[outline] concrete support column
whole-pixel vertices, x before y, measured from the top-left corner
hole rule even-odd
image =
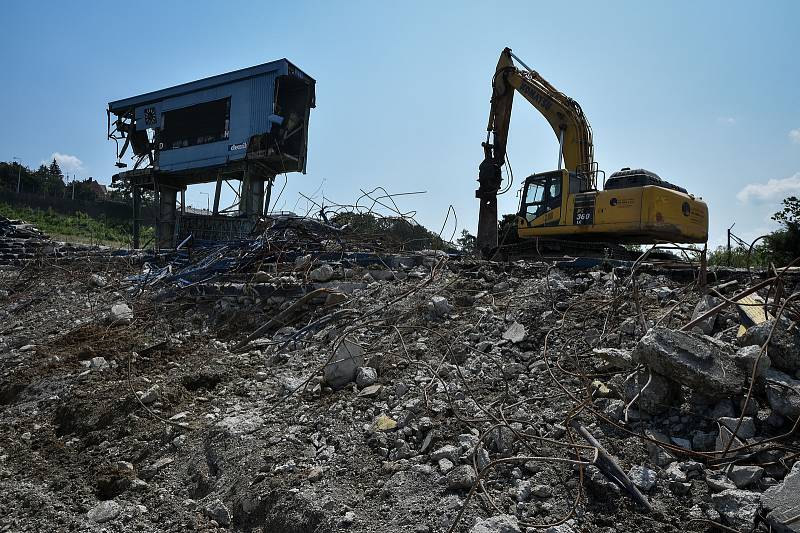
[[[132,186],[133,206],[133,240],[132,245],[133,249],[138,249],[140,246],[140,232],[141,210],[141,187],[134,185]]]
[[[248,171],[245,171],[241,185],[241,193],[239,207],[239,214],[247,217],[260,216],[264,214],[264,193],[265,189],[264,182],[264,178],[253,175]]]
[[[157,244],[159,249],[166,249],[173,248],[177,244],[172,241],[174,241],[176,218],[176,213],[177,189],[171,187],[167,187],[162,185],[159,189],[158,221],[157,226]]]

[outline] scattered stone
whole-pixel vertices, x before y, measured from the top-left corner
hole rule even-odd
[[[442,457],[444,458],[439,459],[437,463],[439,469],[442,474],[446,474],[454,467],[454,463],[450,459]]]
[[[664,448],[653,442],[647,440],[646,446],[652,462],[658,466],[666,466],[675,461],[675,457]],[[666,444],[670,444],[670,439],[665,435],[659,432],[652,430],[646,430],[645,435],[649,438]]]
[[[753,528],[756,514],[758,510],[761,494],[757,492],[753,492],[739,489],[728,489],[711,496],[713,506],[723,519],[726,525],[742,531],[749,531]]]
[[[507,514],[503,514],[480,520],[470,529],[470,533],[520,533],[516,517]]]
[[[645,466],[634,465],[627,474],[631,480],[640,490],[647,491],[651,490],[655,486],[657,479],[657,473],[653,470]]]
[[[98,357],[91,358],[89,368],[101,370],[106,368],[110,365],[104,357],[98,356]]]
[[[732,431],[725,426],[720,426],[718,435],[715,442],[715,451],[724,451],[726,448],[730,449],[738,447],[744,444],[742,440],[734,437]],[[733,438],[733,442],[729,446],[728,444]]]
[[[531,489],[531,493],[538,498],[542,498],[543,499],[552,497],[553,493],[552,492],[552,488],[548,485],[540,484],[536,484]]]
[[[521,342],[525,339],[526,335],[526,331],[525,327],[521,324],[515,321],[509,326],[503,334],[502,338],[510,341],[514,344]]]
[[[653,371],[691,388],[702,391],[709,398],[728,398],[739,393],[744,385],[744,375],[732,361],[730,357],[733,349],[720,341],[707,337],[660,327],[650,329],[647,333],[637,344],[633,354],[635,360],[646,365]]]
[[[133,310],[125,303],[117,303],[112,305],[109,316],[109,322],[113,325],[126,325],[130,323],[133,318]]]
[[[140,401],[144,404],[147,405],[151,404],[158,399],[159,386],[155,385],[145,390],[147,391],[137,393]]]
[[[709,295],[704,295],[698,302],[692,315],[692,321],[707,312],[721,303],[719,299]],[[715,313],[699,322],[695,325],[702,330],[704,334],[709,335],[713,332],[718,315],[718,313]]]
[[[313,270],[309,273],[309,277],[312,281],[321,282],[326,282],[330,280],[334,277],[334,270],[329,264],[324,264],[319,267]]]
[[[466,465],[460,465],[450,470],[446,476],[447,486],[449,490],[470,490],[475,481],[476,477],[472,466]]]
[[[712,432],[695,431],[692,436],[692,450],[699,451],[712,451],[715,447],[715,443],[717,438],[717,434]]]
[[[771,365],[771,358],[765,353],[761,353],[760,346],[753,345],[749,345],[739,348],[732,356],[733,361],[743,374],[749,378],[756,378],[764,375]],[[753,375],[753,367],[757,360],[758,362],[755,375]]]
[[[356,383],[359,389],[363,389],[374,384],[377,380],[377,373],[376,369],[369,367],[359,367],[356,372]]]
[[[215,520],[220,526],[225,527],[229,526],[231,523],[231,516],[230,512],[223,502],[219,499],[215,499],[204,507],[204,512],[211,520]]]
[[[766,385],[765,388],[768,402],[773,410],[783,417],[787,417],[793,419],[800,417],[800,380],[795,379],[784,373],[771,368],[765,372]]]
[[[94,287],[99,288],[105,287],[107,283],[106,279],[102,276],[94,272],[90,277],[89,282],[90,286]]]
[[[363,366],[365,350],[359,345],[346,338],[339,344],[332,360],[324,367],[323,374],[324,382],[329,386],[335,390],[341,389],[354,380],[356,376],[357,369]]]
[[[372,397],[377,396],[381,389],[382,389],[382,385],[378,384],[375,384],[364,387],[359,393],[358,396],[363,397]]]
[[[790,330],[792,323],[787,317],[781,317],[776,325],[776,320],[772,319],[748,328],[738,342],[743,346],[756,345],[763,346],[775,326],[767,349],[772,366],[779,370],[792,374],[800,370],[800,327]]]
[[[615,348],[594,348],[593,353],[615,368],[626,369],[634,366],[630,350]]]
[[[655,372],[645,370],[634,374],[627,379],[624,384],[624,393],[626,402],[630,402],[639,395],[635,403],[641,410],[651,414],[659,414],[665,411],[672,405],[679,404],[681,397],[681,385]]]
[[[707,471],[706,474],[705,479],[709,489],[715,492],[719,492],[730,489],[735,489],[736,485],[724,474],[718,471]]]
[[[460,454],[460,450],[454,446],[448,444],[434,451],[430,454],[432,462],[437,462],[444,458],[448,459],[453,462],[458,462],[458,458]]]
[[[449,303],[447,299],[441,296],[433,296],[428,304],[428,309],[431,315],[435,318],[442,318],[447,316],[451,311],[452,313],[453,308]]]
[[[141,475],[142,479],[148,480],[155,476],[156,473],[173,462],[175,460],[170,457],[163,457],[142,470]]]
[[[764,470],[762,467],[754,466],[732,466],[727,469],[727,477],[735,484],[737,488],[742,489],[758,483],[762,478],[764,474]]]
[[[756,433],[756,429],[754,419],[750,417],[744,417],[741,424],[736,432],[736,436],[740,439],[745,440],[754,437]],[[733,433],[739,422],[739,418],[727,417],[718,418],[718,422],[727,428]]]
[[[308,480],[313,483],[319,481],[323,478],[324,472],[321,467],[313,467],[310,471],[307,477]]]
[[[91,521],[97,523],[105,523],[114,519],[121,513],[121,507],[115,500],[106,500],[100,502],[87,512],[87,518]]]
[[[385,414],[386,413],[381,413],[376,419],[373,424],[374,428],[379,431],[387,431],[397,428],[397,422],[393,419]]]

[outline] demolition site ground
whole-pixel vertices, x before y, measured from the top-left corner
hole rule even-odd
[[[99,247],[66,247],[19,223],[5,220],[0,237],[17,251],[0,260],[0,531],[224,531],[291,533],[342,531],[476,532],[705,531],[799,530],[800,473],[796,427],[800,412],[800,339],[793,272],[710,272],[708,290],[700,286],[695,268],[667,269],[646,261],[579,268],[539,261],[487,262],[430,250],[386,253],[367,243],[353,243],[323,224],[278,219],[256,239],[198,247],[189,254],[114,253]]]

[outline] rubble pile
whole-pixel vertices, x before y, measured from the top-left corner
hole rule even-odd
[[[43,258],[50,259],[83,256],[91,256],[106,257],[112,254],[112,250],[106,246],[69,243],[54,241],[33,225],[20,220],[12,220],[0,215],[0,266],[23,266],[31,260]],[[126,255],[126,252],[116,251],[115,255]]]
[[[407,252],[350,242],[335,229],[290,220],[254,240],[210,245],[158,261],[110,263],[79,256],[0,272],[0,530],[320,532],[324,531],[499,532],[665,531],[752,530],[794,531],[800,496],[795,427],[800,416],[800,339],[794,280],[785,274],[752,294],[766,313],[757,325],[742,309],[740,292],[761,282],[745,271],[710,290],[634,264],[568,270],[537,261],[494,263],[452,256],[437,250]]]

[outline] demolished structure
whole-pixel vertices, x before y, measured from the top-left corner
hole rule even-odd
[[[248,532],[399,531],[425,532],[616,531],[795,531],[800,503],[797,426],[800,415],[800,340],[796,271],[710,270],[710,287],[702,288],[695,267],[669,271],[644,258],[636,262],[488,262],[432,250],[411,251],[333,224],[301,217],[270,218],[255,237],[155,256],[54,258],[45,254],[0,270],[0,506],[0,527],[13,531],[227,530]]]
[[[130,146],[135,161],[133,169],[114,176],[113,181],[129,182],[133,194],[134,248],[138,248],[142,189],[152,190],[157,197],[156,244],[158,248],[173,248],[191,234],[196,239],[230,239],[248,235],[256,219],[269,209],[271,189],[276,175],[289,172],[305,172],[310,111],[315,105],[315,80],[284,59],[108,103],[108,137],[117,143],[117,167],[128,166],[121,161]],[[185,193],[188,186],[202,183],[216,183],[212,212],[204,215],[187,213],[185,207]],[[237,200],[228,207],[220,205],[223,186],[230,187]]]

